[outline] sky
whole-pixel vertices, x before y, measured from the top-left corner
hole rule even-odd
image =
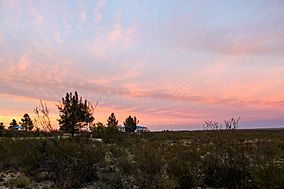
[[[198,0],[88,0],[61,0],[0,0],[0,120],[8,126],[13,117],[19,121],[25,112],[34,118],[33,109],[38,106],[41,98],[50,110],[53,126],[57,128],[58,110],[56,106],[67,92],[78,91],[79,95],[95,104],[98,101],[94,116],[96,120],[105,123],[108,116],[114,111],[121,125],[128,115],[137,116],[141,124],[153,130],[181,130],[202,129],[204,120],[214,120],[220,123],[232,117],[241,116],[240,128],[284,127],[284,1],[280,0],[218,0],[214,1]]]

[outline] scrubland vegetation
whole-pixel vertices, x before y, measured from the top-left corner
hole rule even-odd
[[[87,133],[68,139],[51,138],[34,140],[23,138],[2,137],[0,144],[0,168],[2,172],[11,171],[21,173],[21,182],[26,188],[31,187],[30,183],[48,181],[52,183],[51,188],[78,188],[82,187],[97,188],[222,188],[284,188],[284,130],[221,130],[216,131],[172,132],[151,132],[136,134],[107,132],[101,135],[103,142],[96,142],[89,139]],[[13,186],[10,182],[5,185]]]
[[[214,121],[204,121],[204,131],[168,132],[144,132],[140,133],[134,132],[139,121],[136,117],[128,116],[124,122],[124,132],[119,131],[118,122],[113,112],[109,117],[106,124],[99,122],[94,123],[93,107],[88,101],[84,100],[76,94],[67,93],[58,107],[60,117],[59,121],[60,129],[55,131],[51,126],[46,105],[41,102],[40,106],[35,109],[36,119],[35,123],[39,123],[46,131],[39,130],[28,115],[24,114],[22,121],[22,130],[19,130],[15,120],[12,121],[8,130],[0,122],[0,187],[15,188],[100,188],[175,189],[202,188],[221,188],[238,189],[245,188],[252,189],[259,188],[284,189],[284,130],[238,130],[238,123],[240,118],[224,121],[225,127]],[[81,130],[85,126],[89,127],[89,132]]]

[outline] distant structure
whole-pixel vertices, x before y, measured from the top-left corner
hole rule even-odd
[[[147,129],[149,128],[144,126],[138,125],[137,124],[135,132],[139,133],[142,132],[148,132],[151,130]],[[87,126],[80,128],[80,131],[92,132],[89,126],[87,124]],[[122,125],[118,126],[118,130],[121,132],[125,132],[125,126],[120,126]]]
[[[149,132],[149,129],[147,127],[143,126],[136,126],[136,128],[135,132]]]
[[[87,124],[87,125],[80,128],[79,127],[79,131],[81,131],[92,132],[90,124]]]
[[[137,124],[135,132],[139,133],[142,132],[149,132],[149,129],[147,127],[143,126],[138,126]],[[125,126],[119,126],[119,131],[124,132],[125,132]]]
[[[16,125],[18,126],[15,126],[12,128],[17,129],[24,129],[24,126],[20,125]]]

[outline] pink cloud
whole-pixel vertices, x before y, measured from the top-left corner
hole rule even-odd
[[[54,36],[56,43],[63,43],[64,41],[60,33],[61,32],[55,31]]]
[[[187,48],[192,50],[196,50],[208,52],[217,52],[226,54],[241,55],[251,55],[255,54],[259,55],[268,54],[280,54],[284,52],[284,47],[280,41],[283,42],[280,36],[283,36],[284,31],[276,31],[270,32],[266,31],[260,32],[251,31],[247,31],[244,29],[247,32],[241,31],[234,31],[226,30],[222,32],[220,31],[203,32],[203,35],[200,35],[201,31],[194,32],[190,31],[188,33],[184,38],[180,39],[179,40],[180,36],[175,36],[175,40],[182,42],[176,45],[183,48]]]
[[[125,67],[120,68],[124,76],[117,75],[111,76],[106,79],[86,79],[78,74],[72,67],[72,61],[60,60],[61,64],[36,64],[41,59],[36,59],[26,52],[21,56],[16,64],[7,64],[6,69],[1,71],[2,79],[2,86],[8,87],[8,91],[12,94],[16,94],[20,92],[24,95],[38,97],[36,98],[47,97],[51,95],[39,89],[49,87],[63,92],[67,89],[88,90],[86,91],[94,90],[100,94],[115,95],[128,97],[132,97],[160,99],[173,101],[179,101],[203,104],[207,105],[212,104],[228,105],[237,104],[257,104],[263,106],[280,106],[283,102],[284,94],[273,84],[277,81],[278,73],[281,74],[281,68],[276,73],[273,68],[270,73],[263,78],[270,78],[270,80],[259,80],[253,79],[254,82],[245,82],[236,78],[232,78],[233,84],[226,86],[221,82],[225,77],[217,77],[214,82],[219,83],[220,87],[216,89],[214,87],[208,88],[204,92],[195,87],[201,84],[199,80],[191,83],[177,86],[175,83],[167,85],[166,87],[160,86],[155,89],[148,88],[146,89],[140,83],[129,82],[131,79],[142,76],[140,65],[132,66],[129,64],[125,64]],[[218,74],[224,72],[224,69],[232,69],[229,67],[222,67],[217,69],[211,73]],[[124,81],[122,84],[115,87],[110,84],[113,82],[120,82]],[[59,93],[50,94],[57,98]],[[263,91],[270,91],[270,93],[264,94]],[[77,79],[81,83],[74,83]],[[231,81],[231,78],[227,78],[227,81]],[[261,98],[256,98],[259,94]],[[19,84],[14,85],[15,81]],[[46,70],[47,65],[49,69]]]
[[[109,37],[111,42],[115,42],[122,37],[123,33],[122,35],[122,30],[120,25],[116,25],[113,30],[113,32],[112,30],[109,34]]]
[[[81,11],[80,16],[82,22],[86,21],[86,12],[85,11]]]
[[[81,22],[85,22],[86,20],[86,13],[87,15],[86,10],[86,5],[85,7],[86,1],[80,1],[80,18]]]
[[[17,0],[3,0],[3,4],[9,8],[15,8],[17,5]]]
[[[124,26],[124,28],[121,26],[119,21],[117,21],[111,30],[107,32],[101,31],[103,32],[98,32],[98,33],[95,38],[92,42],[93,45],[90,45],[90,50],[93,54],[95,60],[103,60],[109,63],[113,61],[113,55],[118,53],[122,53],[132,45],[133,40],[135,32],[137,28],[136,24],[128,26]]]
[[[4,42],[4,37],[0,32],[0,44]]]
[[[51,3],[47,2],[27,8],[16,2],[17,9],[3,19],[8,31],[0,35],[1,52],[0,93],[11,95],[7,98],[0,95],[0,99],[12,99],[11,103],[19,104],[19,109],[25,111],[33,106],[39,98],[56,102],[67,92],[77,90],[83,95],[94,101],[98,99],[100,103],[96,113],[97,121],[105,121],[107,116],[113,111],[118,113],[121,121],[130,114],[136,115],[141,119],[143,124],[156,125],[165,123],[173,125],[182,124],[197,124],[206,119],[221,119],[240,114],[245,115],[245,120],[253,120],[261,117],[278,118],[282,111],[284,95],[283,91],[279,86],[284,85],[282,62],[283,43],[281,26],[274,29],[261,30],[242,28],[217,28],[213,25],[207,28],[196,20],[202,7],[199,1],[192,7],[192,2],[184,4],[190,8],[182,9],[180,4],[174,8],[181,12],[174,11],[168,18],[166,14],[162,21],[157,15],[163,14],[166,9],[160,12],[159,8],[148,10],[147,3],[141,3],[132,10],[136,15],[125,20],[130,7],[126,3],[108,12],[105,1],[96,1],[91,17],[84,4],[74,11],[78,3]],[[6,110],[11,113],[6,113],[4,108],[0,109],[0,114],[12,114],[18,110],[14,107]],[[31,19],[31,25],[23,23],[22,17]],[[54,112],[55,118],[58,112],[55,107]],[[109,19],[103,18],[105,13]],[[23,104],[27,100],[29,104]],[[213,8],[209,7],[206,11]]]
[[[100,23],[103,18],[102,13],[101,13],[103,8],[105,5],[107,1],[105,0],[100,0],[96,1],[96,4],[94,10],[95,19],[96,23]]]
[[[123,48],[127,48],[129,45],[131,41],[133,35],[136,29],[136,27],[135,25],[128,27],[124,29],[123,29],[119,23],[116,23],[112,31],[109,32],[107,38],[111,43],[119,43]]]
[[[37,24],[42,25],[44,21],[44,18],[36,8],[32,5],[31,6],[31,12],[35,19],[37,23]]]

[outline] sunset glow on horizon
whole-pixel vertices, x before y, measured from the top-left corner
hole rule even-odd
[[[119,0],[115,1],[100,0],[64,1],[44,0],[40,1],[24,0],[1,0],[0,8],[0,122],[4,122],[7,128],[13,118],[20,120],[24,113],[29,113],[34,118],[33,110],[42,99],[48,106],[54,127],[58,128],[58,110],[56,106],[67,92],[78,91],[79,95],[94,103],[99,102],[95,110],[95,121],[106,122],[108,116],[114,111],[119,120],[119,124],[123,124],[124,119],[129,115],[137,116],[141,124],[153,130],[181,130],[202,129],[203,120],[215,120],[221,123],[225,119],[241,116],[240,128],[267,128],[284,127],[284,1],[273,0],[229,1],[222,0],[212,1],[193,0],[163,1],[154,0],[136,1]]]

